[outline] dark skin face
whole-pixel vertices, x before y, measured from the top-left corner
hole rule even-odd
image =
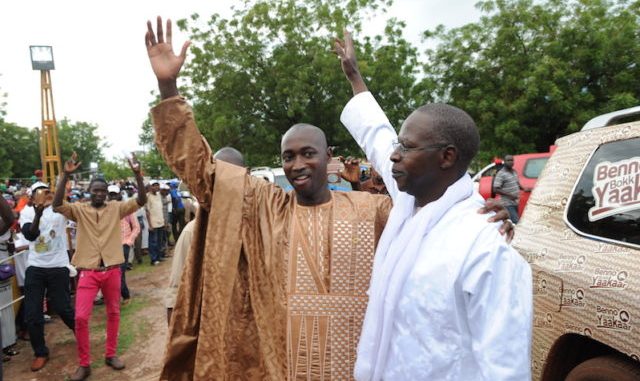
[[[158,183],[154,183],[156,184],[152,184],[150,188],[151,193],[155,195],[158,191],[159,191],[160,187]]]
[[[504,159],[504,166],[508,169],[512,169],[514,164],[514,160],[512,155],[506,155]]]
[[[91,186],[89,190],[90,195],[91,205],[96,208],[99,208],[105,205],[105,201],[107,197],[108,192],[107,191],[107,184],[97,181],[99,182],[94,182]]]
[[[328,202],[331,198],[327,180],[327,166],[331,157],[331,153],[322,135],[312,128],[302,128],[288,131],[282,140],[281,149],[281,156],[283,164],[283,169],[288,180],[294,187],[298,203],[307,206],[316,205]]]
[[[398,142],[408,150],[404,153],[400,147],[393,151],[389,159],[393,162],[392,169],[392,174],[397,183],[399,190],[406,192],[416,198],[416,204],[421,207],[441,197],[449,186],[459,178],[455,165],[457,161],[457,149],[451,145],[445,145],[449,142],[438,141],[432,130],[429,116],[421,112],[416,111],[407,118],[402,127],[398,136]]]

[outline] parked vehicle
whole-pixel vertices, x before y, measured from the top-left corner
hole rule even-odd
[[[549,152],[539,153],[532,153],[513,155],[514,159],[514,164],[513,168],[517,172],[520,184],[525,189],[533,189],[539,176],[547,161],[553,152],[556,146],[551,146]],[[494,162],[486,166],[472,177],[473,181],[477,183],[476,188],[485,199],[496,196],[493,187],[493,181],[496,174],[502,167],[502,160],[496,159]],[[518,212],[521,216],[530,196],[530,191],[521,190],[520,195]]]
[[[640,115],[640,107],[601,116],[590,121],[580,132],[558,139],[557,147],[541,174],[517,228],[513,245],[532,265],[534,310],[532,360],[533,379],[545,381],[558,380],[640,380],[640,303],[638,297],[640,286],[640,122],[616,124],[628,117]]]

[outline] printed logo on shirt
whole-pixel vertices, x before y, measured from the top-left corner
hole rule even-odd
[[[636,361],[640,361],[640,357],[636,354],[634,353],[629,353],[628,356],[632,358],[632,359]]]
[[[585,302],[585,293],[583,289],[580,288],[576,289],[567,289],[563,290],[562,300],[561,305],[562,307],[577,308],[584,308],[586,303]]]
[[[37,240],[37,242],[35,245],[35,251],[38,253],[45,253],[49,251],[50,251],[50,245],[49,243],[43,235],[40,235]]]
[[[595,289],[599,289],[622,290],[626,288],[628,284],[628,279],[629,275],[627,271],[622,271],[606,269],[597,268],[594,273],[592,277],[592,283],[589,288]]]
[[[596,308],[597,329],[602,329],[622,331],[632,331],[631,317],[630,313],[625,310],[598,305]]]
[[[555,268],[557,272],[565,273],[582,272],[587,261],[587,257],[583,255],[562,255],[558,260],[558,268]]]

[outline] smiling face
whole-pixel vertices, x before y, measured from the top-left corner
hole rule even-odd
[[[281,145],[281,156],[285,175],[296,191],[298,202],[303,205],[315,205],[329,201],[331,196],[327,186],[327,166],[331,157],[324,134],[315,126],[299,124],[294,126],[284,135]]]

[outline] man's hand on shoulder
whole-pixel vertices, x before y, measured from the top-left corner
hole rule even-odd
[[[496,213],[487,220],[489,222],[502,222],[502,225],[499,230],[500,234],[505,235],[507,242],[511,242],[515,234],[514,225],[509,218],[509,213],[505,207],[497,200],[493,198],[486,199],[486,201],[484,206],[478,210],[478,213],[483,214],[487,214],[491,212]]]

